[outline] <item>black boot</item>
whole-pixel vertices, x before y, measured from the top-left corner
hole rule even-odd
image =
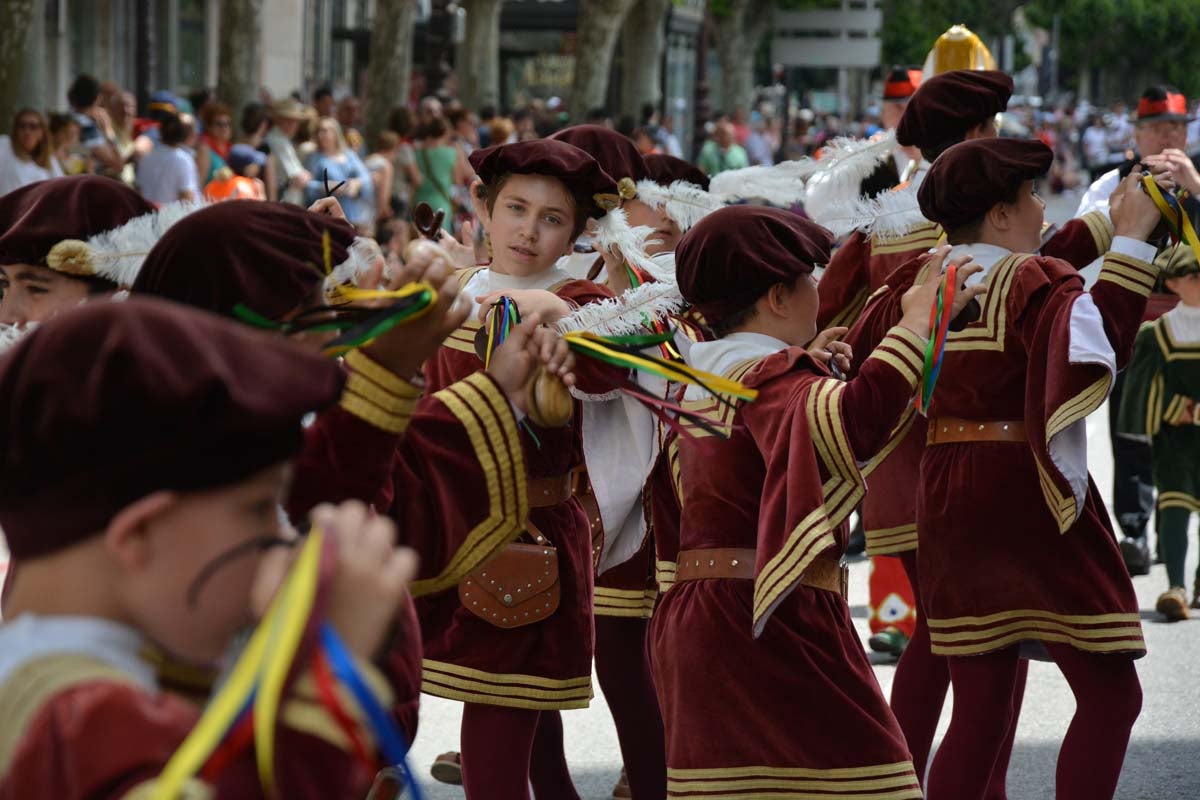
[[[1146,575],[1150,573],[1151,559],[1147,539],[1144,535],[1140,537],[1126,537],[1120,543],[1120,549],[1127,568],[1131,576]]]

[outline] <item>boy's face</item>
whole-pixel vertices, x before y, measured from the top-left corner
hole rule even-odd
[[[491,211],[483,216],[482,222],[491,239],[493,250],[493,269],[501,273],[519,276],[533,276],[550,269],[559,258],[572,252],[575,212],[574,200],[562,182],[555,178],[542,175],[513,174],[504,184]]]
[[[662,210],[649,205],[638,199],[625,200],[621,207],[626,213],[628,221],[631,227],[644,226],[652,228],[654,232],[650,237],[651,244],[646,246],[646,254],[653,255],[674,251],[682,235],[676,223]]]
[[[1182,277],[1166,279],[1166,285],[1169,290],[1180,297],[1185,305],[1196,307],[1200,307],[1200,274],[1191,274]]]
[[[171,504],[147,520],[134,545],[135,557],[122,559],[126,610],[136,627],[171,654],[192,664],[212,664],[218,661],[237,632],[252,621],[250,597],[260,559],[269,548],[254,545],[283,537],[278,509],[287,486],[288,468],[284,463],[263,470],[237,484],[206,491],[173,495]]]
[[[1041,248],[1041,233],[1044,221],[1045,203],[1035,191],[1035,182],[1030,180],[1022,183],[1017,195],[1017,202],[1012,206],[1014,215],[1014,231],[1027,248],[1019,251],[1033,253]]]
[[[62,312],[75,307],[86,301],[89,296],[88,285],[84,282],[64,275],[45,266],[22,264],[0,265],[0,323],[20,325],[32,322],[43,322]]]
[[[784,338],[790,346],[802,346],[811,341],[817,334],[817,317],[819,306],[819,298],[816,278],[810,273],[798,277],[790,290],[783,292],[781,300],[783,305],[788,335]]]

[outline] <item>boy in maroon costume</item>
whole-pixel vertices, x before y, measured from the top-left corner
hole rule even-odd
[[[716,340],[694,344],[687,357],[691,366],[738,380],[759,393],[755,401],[722,408],[705,392],[688,390],[684,404],[719,412],[728,440],[698,430],[679,440],[683,507],[676,581],[653,616],[651,638],[655,678],[666,726],[669,797],[721,791],[723,797],[762,797],[763,791],[830,796],[921,798],[921,791],[905,745],[855,633],[844,595],[845,573],[839,562],[846,543],[846,518],[865,491],[858,465],[877,453],[910,401],[919,377],[938,276],[908,294],[902,324],[892,328],[850,384],[833,378],[822,361],[801,346],[816,339],[817,292],[812,270],[828,260],[832,236],[825,229],[788,212],[738,205],[711,214],[688,232],[676,253],[681,292],[714,330]],[[977,290],[961,291],[955,305],[960,308]],[[849,365],[843,348],[839,366]]]
[[[916,623],[897,669],[891,696],[892,708],[906,736],[919,777],[923,778],[950,678],[943,660],[931,655],[926,615],[921,602],[917,565],[916,481],[925,438],[925,419],[916,414],[906,416],[898,433],[885,449],[884,456],[868,477],[869,490],[862,507],[868,553],[873,557],[898,557],[907,576],[907,588],[916,610]],[[948,147],[965,140],[984,140],[995,137],[994,115],[1005,108],[1013,86],[1011,78],[1001,72],[960,70],[937,75],[922,84],[909,102],[897,131],[898,142],[919,147],[928,161],[934,163]],[[916,193],[926,174],[923,170],[897,194],[918,221],[901,235],[884,236],[879,232],[855,231],[833,258],[821,281],[821,324],[852,325],[871,294],[880,290],[893,270],[922,255],[945,238],[943,227],[921,215]],[[1072,221],[1042,246],[1043,254],[1058,256],[1081,268],[1105,252],[1112,238],[1112,224],[1103,213],[1096,212]],[[1010,739],[997,766],[997,776],[988,800],[1002,800]],[[872,576],[876,594],[884,595],[877,583],[882,574]],[[1024,687],[1019,684],[1017,708]]]
[[[0,524],[21,566],[14,578],[0,631],[0,798],[75,800],[151,796],[156,779],[200,718],[196,706],[161,689],[140,651],[148,641],[180,660],[217,665],[235,633],[260,613],[285,565],[277,505],[287,485],[287,460],[302,445],[301,417],[336,401],[344,379],[335,365],[284,342],[271,342],[218,318],[149,299],[98,304],[65,314],[28,335],[0,365]],[[389,699],[390,686],[369,662],[379,648],[416,566],[412,552],[393,550],[391,523],[368,519],[359,505],[314,514],[338,546],[337,564],[328,590],[328,619],[354,654],[365,677]],[[279,710],[275,767],[278,796],[302,798],[362,797],[374,775],[359,767],[335,718],[315,699],[312,675],[302,661]],[[186,797],[262,798],[252,748],[244,748],[217,774],[187,781]]]
[[[1010,739],[1022,672],[1019,644],[1037,642],[1059,666],[1075,694],[1078,708],[1059,755],[1058,798],[1111,798],[1141,695],[1132,660],[1144,653],[1137,603],[1103,506],[1087,473],[1084,418],[1103,403],[1115,372],[1127,362],[1146,299],[1156,278],[1153,247],[1144,243],[1159,219],[1154,205],[1131,178],[1112,209],[1115,236],[1097,284],[1089,293],[1071,263],[1028,254],[1038,247],[1044,206],[1033,192],[1034,180],[1049,170],[1053,153],[1039,142],[988,140],[958,144],[938,158],[920,190],[921,211],[948,231],[956,256],[970,257],[984,268],[987,292],[979,319],[949,336],[940,379],[930,407],[917,500],[917,529],[920,540],[919,588],[934,656],[945,656],[955,696],[954,716],[928,778],[929,797],[974,800],[1004,776],[992,774]],[[846,340],[856,347],[870,346],[897,319],[899,297],[926,274],[929,260],[916,259],[892,274]]]
[[[539,797],[569,798],[577,796],[556,740],[561,739],[561,722],[556,711],[588,706],[591,696],[593,554],[591,525],[578,497],[586,484],[578,408],[565,428],[544,428],[527,419],[506,441],[523,453],[523,469],[514,502],[529,503],[528,528],[532,536],[541,533],[556,550],[561,602],[550,616],[520,627],[500,628],[473,613],[453,590],[422,597],[418,604],[425,640],[423,692],[465,702],[461,735],[463,783],[468,797],[501,800],[528,797],[530,778]],[[616,184],[586,152],[563,142],[540,140],[493,147],[472,153],[470,162],[480,178],[473,190],[487,193],[477,210],[494,252],[490,266],[463,270],[458,275],[463,294],[474,303],[472,316],[446,340],[424,368],[429,392],[475,375],[483,366],[475,341],[499,297],[510,297],[524,319],[534,314],[551,325],[582,304],[612,297],[611,292],[591,282],[573,279],[555,263],[569,252],[589,217],[601,217],[619,201]],[[614,390],[624,372],[600,370],[577,373],[577,389],[592,396]],[[530,764],[548,752],[553,763]]]
[[[421,557],[421,572],[412,587],[413,596],[445,589],[510,541],[523,524],[525,511],[516,488],[523,481],[521,452],[492,433],[516,431],[515,404],[524,404],[524,386],[533,362],[520,350],[530,332],[523,328],[497,353],[491,369],[424,398],[419,383],[420,364],[467,313],[455,310],[456,282],[443,264],[414,260],[393,283],[422,278],[439,288],[438,302],[423,318],[397,328],[345,356],[347,383],[339,402],[321,413],[305,431],[305,447],[295,461],[294,476],[285,507],[293,520],[301,520],[319,503],[356,499],[397,521],[398,543],[414,548]],[[133,286],[133,293],[155,295],[232,317],[240,305],[269,320],[282,322],[304,308],[325,303],[321,264],[326,257],[335,266],[354,260],[355,231],[342,221],[280,204],[241,201],[213,205],[179,222],[155,245]],[[385,663],[401,690],[394,711],[410,742],[416,734],[421,676],[420,634],[411,600],[407,599],[396,628],[395,647]],[[300,334],[307,347],[321,346],[310,334]],[[540,331],[534,336],[539,342],[551,332]]]

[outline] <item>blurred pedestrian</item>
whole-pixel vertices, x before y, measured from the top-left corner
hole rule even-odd
[[[466,182],[467,175],[461,170],[459,150],[452,143],[448,126],[444,118],[436,117],[425,126],[421,143],[415,150],[415,160],[422,180],[413,197],[414,203],[426,202],[436,210],[444,210],[443,229],[453,231],[453,218],[455,211],[454,186]]]
[[[169,115],[162,120],[159,130],[160,140],[156,147],[138,162],[136,174],[136,184],[138,189],[147,200],[158,205],[181,200],[193,200],[199,198],[200,190],[195,161],[184,146],[195,130],[179,115]]]
[[[750,165],[746,150],[734,141],[734,129],[728,118],[718,119],[713,131],[712,138],[706,141],[701,149],[696,163],[705,173],[711,177],[725,171],[743,168]]]
[[[289,97],[275,103],[272,109],[273,126],[266,135],[265,142],[269,146],[275,174],[276,197],[284,202],[305,206],[305,188],[313,176],[304,168],[292,139],[296,135],[305,116],[303,106],[293,98]]]
[[[105,130],[108,126],[108,116],[106,111],[98,105],[100,94],[100,85],[96,78],[86,74],[80,74],[72,83],[68,90],[67,95],[73,117],[80,129],[80,145],[88,154],[95,163],[114,174],[119,174],[124,164],[115,148],[105,135]]]
[[[306,161],[306,169],[311,176],[306,189],[306,203],[311,204],[324,197],[338,184],[344,184],[336,193],[348,220],[363,232],[369,233],[373,231],[376,211],[374,196],[374,188],[371,176],[361,158],[347,145],[341,126],[335,118],[325,117],[318,123],[316,135],[317,148]]]
[[[14,117],[10,135],[0,136],[0,196],[33,182],[63,175],[63,170],[52,152],[52,143],[47,123],[42,114],[33,109],[25,108],[18,111]]]
[[[203,131],[197,148],[196,159],[197,169],[202,185],[211,181],[219,170],[226,165],[233,139],[233,128],[232,111],[227,105],[215,101],[207,104],[202,113]]]
[[[137,115],[137,106],[135,97],[129,91],[117,90],[109,99],[107,107],[111,121],[112,143],[124,163],[119,178],[129,186],[133,186],[135,179],[135,167],[134,163],[136,150],[134,125]]]

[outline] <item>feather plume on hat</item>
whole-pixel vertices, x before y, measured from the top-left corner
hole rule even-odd
[[[178,201],[163,206],[154,212],[136,217],[116,228],[93,236],[86,240],[66,239],[52,247],[46,257],[47,266],[61,272],[82,277],[102,277],[126,289],[132,284],[148,254],[165,232],[183,218],[207,205],[204,201]]]
[[[653,229],[647,226],[630,227],[625,211],[615,207],[595,222],[594,241],[601,246],[597,250],[601,252],[617,247],[625,261],[641,269],[656,281],[675,284],[674,270],[666,268],[650,257],[645,250],[647,242],[654,233]]]
[[[582,306],[556,324],[556,330],[563,334],[576,331],[585,331],[605,336],[629,335],[644,332],[649,324],[667,317],[682,310],[685,304],[677,286],[673,283],[652,282],[630,289],[618,297]]]
[[[837,138],[827,145],[814,173],[807,181],[804,202],[806,214],[838,236],[843,236],[870,223],[863,215],[870,210],[869,200],[862,195],[862,181],[873,174],[880,164],[891,158],[896,146],[894,131],[870,139]]]
[[[810,159],[785,161],[772,166],[755,166],[722,172],[712,177],[710,184],[710,193],[726,204],[743,201],[761,200],[775,206],[786,207],[803,201],[805,196],[804,182],[818,169],[818,163]]]
[[[685,232],[705,216],[725,205],[719,198],[694,184],[683,180],[676,180],[665,186],[648,179],[637,182],[637,197],[647,204],[661,209]]]

